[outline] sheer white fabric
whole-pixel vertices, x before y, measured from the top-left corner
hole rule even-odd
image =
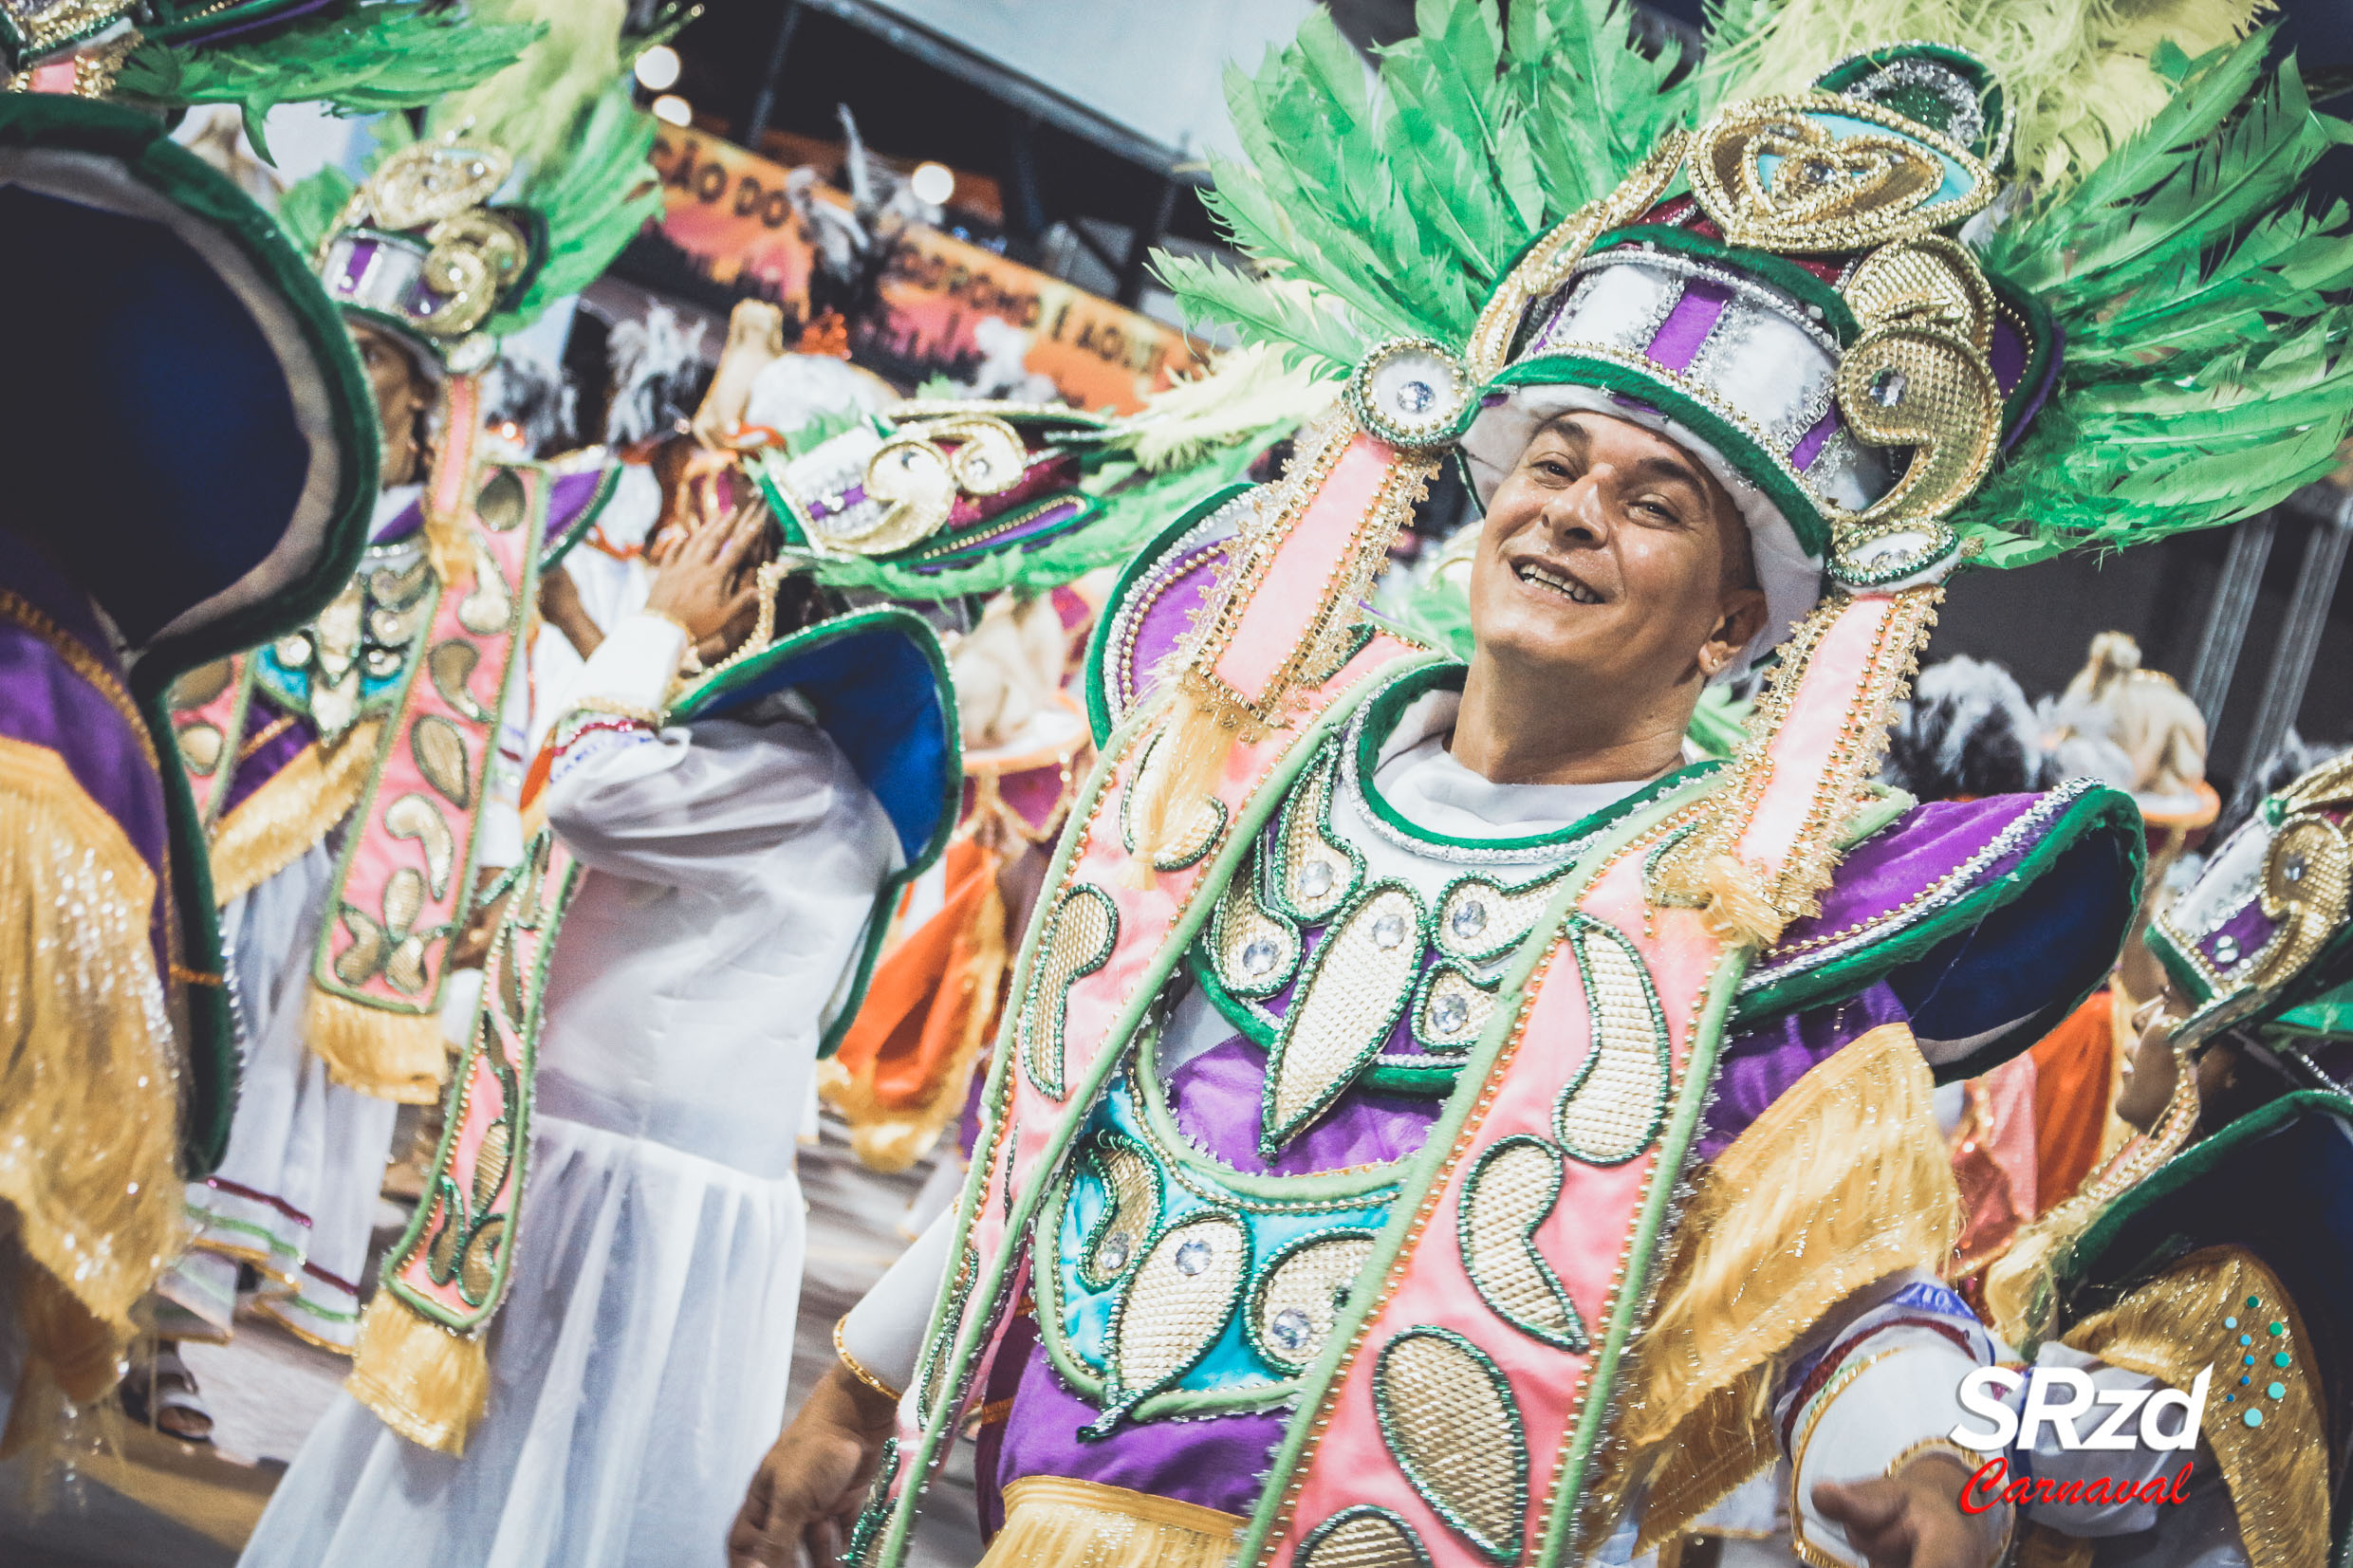
[[[242,1560],[250,1568],[404,1568],[421,1560],[508,1568],[628,1568],[723,1562],[723,1534],[783,1413],[805,1245],[805,1206],[793,1170],[795,1136],[814,1071],[821,1008],[854,958],[879,886],[901,858],[882,809],[825,734],[770,705],[761,725],[717,720],[664,731],[602,732],[565,755],[546,795],[550,821],[584,865],[550,966],[529,1169],[510,1295],[492,1331],[491,1411],[459,1461],[408,1445],[347,1397],[324,1421],[281,1485]],[[578,687],[621,706],[649,707],[676,666],[683,638],[663,621],[632,616],[591,658]]]

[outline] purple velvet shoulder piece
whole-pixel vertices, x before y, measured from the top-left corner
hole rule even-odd
[[[162,883],[167,830],[162,786],[148,729],[138,716],[111,645],[85,595],[44,558],[6,531],[0,531],[0,736],[53,752],[61,759],[81,791],[120,825],[131,846]]]
[[[1089,657],[1087,704],[1099,745],[1152,691],[1156,677],[1187,635],[1214,593],[1232,546],[1251,507],[1247,490],[1162,535],[1129,569],[1101,618]]]
[[[1918,804],[1846,853],[1818,914],[1793,923],[1745,977],[1732,1021],[1733,1031],[1752,1028],[1784,1014],[1842,1003],[1882,982],[1891,986],[1941,1077],[1981,1072],[2029,1044],[2099,984],[2121,946],[2137,895],[2141,849],[2139,813],[2127,795],[2080,781],[2048,793]]]
[[[618,481],[620,463],[608,462],[590,469],[556,474],[550,484],[543,538],[543,549],[552,549],[565,543],[575,531],[590,526],[609,499]]]
[[[224,819],[318,740],[318,731],[306,717],[283,710],[258,689],[250,695],[243,746],[215,817]]]

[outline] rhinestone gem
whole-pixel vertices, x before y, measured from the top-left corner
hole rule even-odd
[[[1407,933],[1407,922],[1402,915],[1394,913],[1380,915],[1373,924],[1371,932],[1375,944],[1382,950],[1395,950],[1404,941]]]
[[[1278,1348],[1295,1353],[1306,1347],[1311,1336],[1312,1324],[1306,1314],[1297,1307],[1287,1307],[1276,1314],[1269,1324],[1269,1337]]]
[[[1837,172],[1834,166],[1825,160],[1810,159],[1803,165],[1802,172],[1806,182],[1815,186],[1823,186],[1831,183]]]
[[[1262,936],[1248,943],[1243,950],[1240,959],[1245,972],[1252,976],[1263,976],[1272,971],[1278,961],[1280,953],[1276,944],[1269,938]]]
[[[1119,1231],[1106,1238],[1102,1246],[1099,1256],[1100,1268],[1106,1272],[1117,1272],[1124,1267],[1130,1257],[1132,1245],[1131,1236],[1125,1231]]]
[[[2234,965],[2240,957],[2239,943],[2232,936],[2225,934],[2215,940],[2214,948],[2214,958],[2219,964],[2226,967]]]
[[[2291,856],[2285,863],[2283,869],[2284,879],[2291,883],[2298,883],[2304,878],[2307,868],[2307,861],[2304,856]]]
[[[1400,407],[1407,413],[1419,414],[1427,412],[1436,401],[1436,394],[1435,389],[1428,381],[1417,378],[1403,382],[1398,388],[1397,398]]]
[[[1208,1267],[1212,1258],[1212,1246],[1206,1240],[1195,1239],[1181,1244],[1174,1255],[1174,1264],[1178,1272],[1189,1277],[1199,1275]]]
[[[1875,376],[1868,388],[1871,398],[1882,407],[1893,408],[1900,404],[1908,386],[1908,378],[1900,369],[1883,369]]]
[[[1303,894],[1309,897],[1320,897],[1329,893],[1336,880],[1335,868],[1328,859],[1315,859],[1306,863],[1300,873],[1300,884]]]
[[[1450,927],[1455,936],[1468,939],[1477,936],[1485,928],[1488,916],[1487,907],[1482,899],[1469,898],[1459,902],[1450,914]]]
[[[1433,1022],[1438,1033],[1449,1036],[1458,1033],[1468,1021],[1470,1009],[1467,1001],[1458,994],[1448,994],[1437,999],[1432,1009]]]

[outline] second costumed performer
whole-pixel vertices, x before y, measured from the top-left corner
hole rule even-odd
[[[821,1045],[863,985],[875,932],[905,880],[937,855],[957,803],[956,726],[937,643],[917,617],[887,607],[803,623],[818,597],[760,563],[768,516],[757,508],[693,535],[663,563],[643,611],[616,622],[579,675],[550,739],[546,788],[524,810],[546,819],[513,878],[425,1200],[362,1319],[351,1391],[312,1433],[246,1549],[245,1564],[351,1565],[440,1560],[545,1566],[677,1562],[683,1540],[717,1541],[785,1401],[806,1223],[793,1153]]]
[[[1771,19],[1725,15],[1698,88],[1623,52],[1623,19],[1598,6],[1513,7],[1508,45],[1484,7],[1426,7],[1368,101],[1355,55],[1321,19],[1236,98],[1252,169],[1220,168],[1215,199],[1288,290],[1178,265],[1185,292],[1354,369],[1342,415],[1308,436],[1281,482],[1175,525],[1105,608],[1093,673],[1118,727],[1072,813],[1024,949],[962,1203],[842,1325],[843,1357],[763,1466],[730,1544],[737,1561],[779,1562],[848,1522],[851,1561],[897,1565],[948,1446],[974,1420],[990,1563],[1436,1565],[1628,1560],[1783,1457],[1796,1549],[1807,1562],[1979,1568],[2004,1549],[2007,1512],[1962,1513],[1957,1386],[1995,1347],[1936,1272],[1951,1254],[1958,1207],[1930,1090],[2023,1050],[2090,991],[2130,920],[2141,840],[2130,800],[2099,786],[1921,805],[1866,784],[1948,568],[2235,517],[2323,468],[2346,418],[2310,295],[2248,341],[2198,318],[2214,269],[2259,283],[2281,250],[2216,253],[2177,213],[2224,199],[2211,138],[2264,138],[2263,175],[2229,186],[2247,222],[2288,203],[2329,133],[2285,79],[2286,113],[2230,120],[2261,75],[2263,39],[2202,58],[2086,143],[2115,157],[2073,165],[2052,121],[2065,87],[2009,81],[1957,47],[1908,44],[1776,77]],[[1449,446],[1463,453],[1487,515],[1471,569],[1472,656],[1463,666],[1405,644],[1358,609],[1406,509]],[[1730,763],[1677,766],[1698,693],[1770,651],[1779,663]],[[1973,247],[2011,154],[2043,175]],[[2161,381],[2129,337],[2147,310],[2175,310]],[[1494,152],[1485,186],[1441,145]]]

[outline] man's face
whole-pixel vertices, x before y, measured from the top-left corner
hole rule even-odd
[[[1726,662],[1763,620],[1763,595],[1751,584],[1746,529],[1726,491],[1703,468],[1672,441],[1634,424],[1600,414],[1573,413],[1544,426],[1491,497],[1472,567],[1470,613],[1480,654],[1513,664],[1558,669],[1564,675],[1620,682],[1631,689],[1662,690],[1709,673],[1704,659]]]
[[[414,481],[423,461],[418,439],[424,414],[431,404],[434,390],[412,352],[393,335],[369,323],[351,321],[349,329],[374,394],[382,443],[381,484],[387,488]]]

